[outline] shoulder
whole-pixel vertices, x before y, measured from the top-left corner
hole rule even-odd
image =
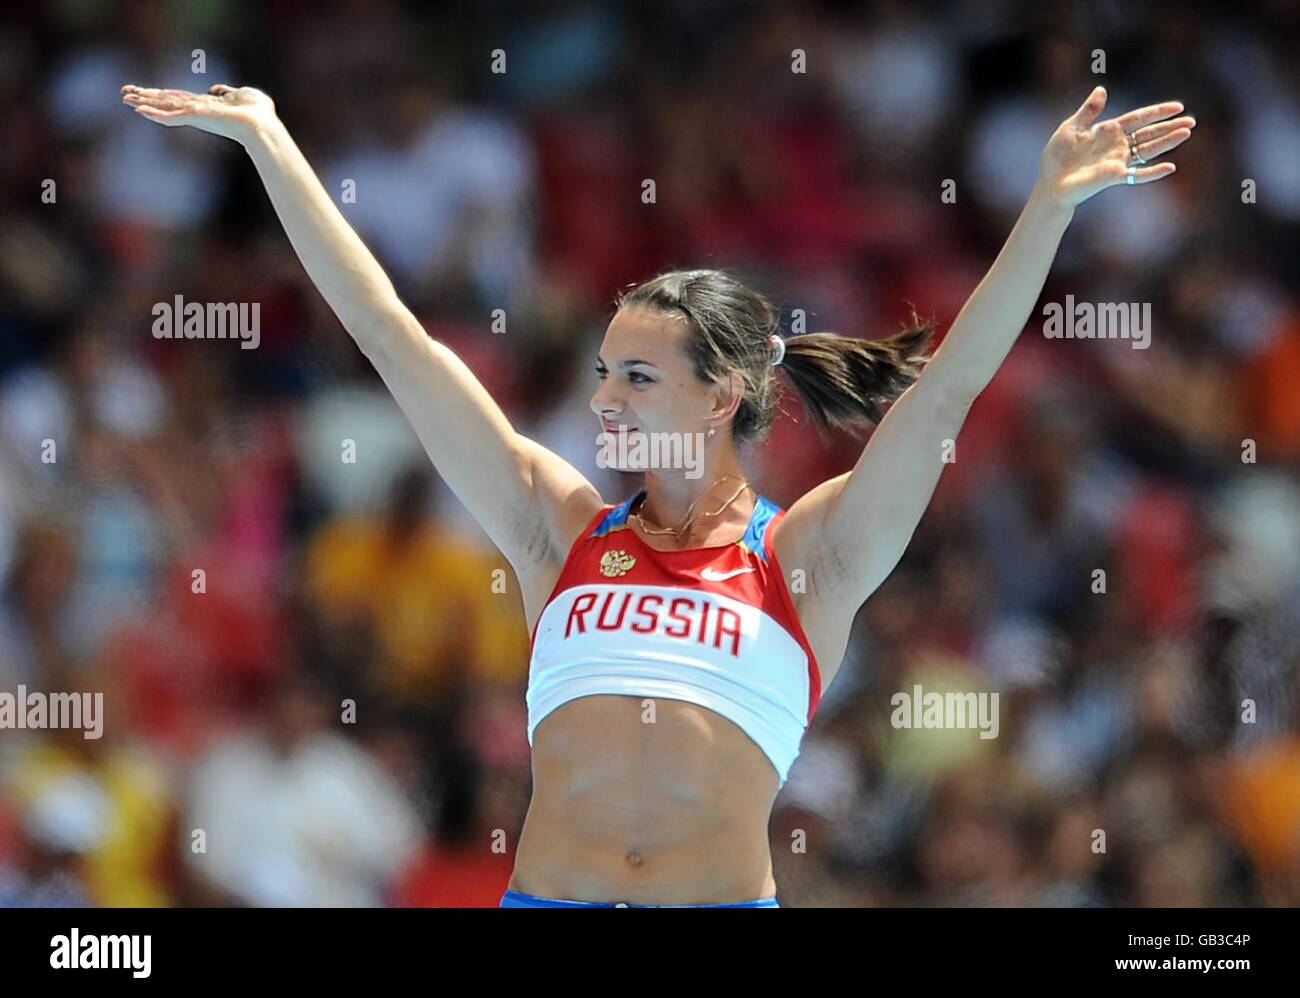
[[[823,529],[826,513],[840,493],[848,477],[847,473],[821,483],[803,495],[784,511],[772,528],[771,545],[782,565],[810,567],[822,559]]]

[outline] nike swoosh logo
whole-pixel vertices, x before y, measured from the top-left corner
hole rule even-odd
[[[702,570],[701,575],[705,580],[712,581],[724,581],[738,575],[755,571],[753,567],[740,568],[729,572],[723,573],[717,572],[709,566]]]

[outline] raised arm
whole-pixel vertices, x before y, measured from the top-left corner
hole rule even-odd
[[[570,540],[602,503],[593,485],[563,459],[514,431],[504,413],[465,364],[447,346],[429,337],[420,323],[400,301],[389,278],[335,205],[277,115],[270,97],[258,90],[217,85],[205,94],[124,86],[122,99],[143,116],[166,126],[188,125],[236,140],[249,152],[287,236],[314,284],[387,385],[443,478],[521,574],[530,567],[563,558]]]
[[[810,566],[818,598],[840,604],[849,617],[897,565],[931,499],[944,465],[945,442],[956,440],[971,404],[993,377],[1017,339],[1040,295],[1061,239],[1077,205],[1107,187],[1127,182],[1132,145],[1146,162],[1185,142],[1196,122],[1191,117],[1163,120],[1184,110],[1178,101],[1152,105],[1094,125],[1106,102],[1106,92],[1098,86],[1079,109],[1058,128],[1045,147],[1036,184],[1002,251],[956,318],[945,339],[916,380],[889,409],[851,472],[822,484],[793,504],[779,534],[788,550],[781,560]],[[1174,173],[1172,162],[1134,168],[1132,183],[1146,184]]]

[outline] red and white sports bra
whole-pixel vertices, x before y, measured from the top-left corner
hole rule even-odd
[[[739,726],[769,758],[783,786],[820,699],[820,670],[799,621],[770,541],[774,527],[786,513],[765,498],[759,497],[744,536],[734,544],[677,551],[660,551],[646,545],[626,521],[642,491],[624,502],[599,512],[575,541],[557,582],[534,628],[527,695],[529,742],[538,724],[556,708],[579,697],[608,694],[687,701],[714,711]]]

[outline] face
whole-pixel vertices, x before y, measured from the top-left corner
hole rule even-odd
[[[608,326],[595,366],[599,383],[590,405],[602,424],[596,430],[622,437],[622,442],[630,450],[640,435],[667,433],[681,435],[706,434],[711,426],[721,431],[736,404],[728,404],[727,391],[699,379],[684,347],[690,329],[685,320],[630,306],[619,311]]]

